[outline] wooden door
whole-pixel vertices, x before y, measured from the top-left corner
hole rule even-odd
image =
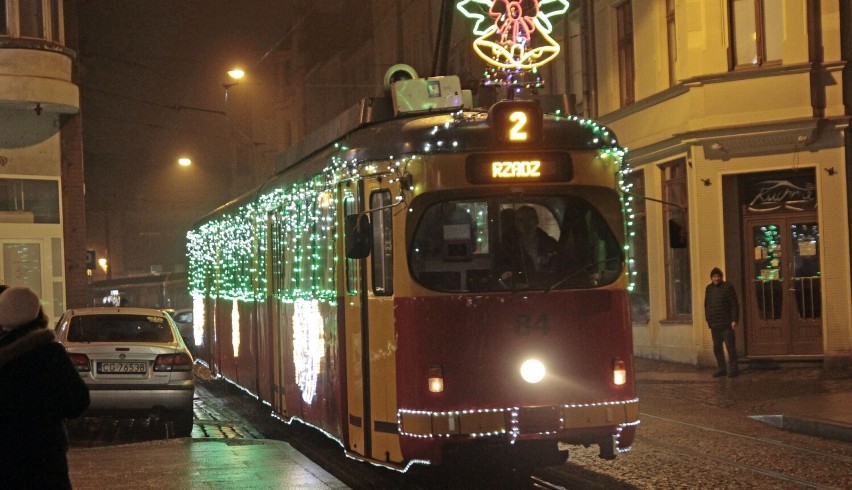
[[[808,213],[799,215],[778,215],[747,219],[745,223],[745,257],[746,271],[745,304],[747,320],[746,351],[749,356],[818,355],[822,353],[821,290],[821,266],[819,252],[819,227],[815,214]]]

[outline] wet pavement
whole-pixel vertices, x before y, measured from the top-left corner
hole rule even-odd
[[[285,424],[268,416],[255,424],[260,403],[245,393],[237,390],[222,390],[227,381],[215,379],[203,365],[197,364],[195,370],[197,381],[194,408],[194,426],[191,438],[169,438],[170,425],[154,416],[130,419],[105,416],[86,416],[68,423],[71,446],[68,456],[71,480],[75,489],[307,489],[341,489],[349,487],[281,438],[281,433],[273,426]]]
[[[143,435],[110,441],[103,427],[97,430],[88,427],[86,420],[73,422],[69,427],[73,447],[69,452],[71,478],[75,489],[102,488],[189,488],[212,489],[253,488],[294,488],[313,489],[346,488],[347,474],[316,454],[308,453],[319,465],[282,440],[283,423],[269,415],[269,408],[241,391],[223,398],[221,387],[226,381],[214,378],[200,365],[192,438],[166,439],[154,429],[156,422],[140,429]],[[852,441],[852,369],[824,369],[822,363],[798,364],[747,362],[742,364],[738,378],[712,378],[713,369],[663,361],[636,358],[636,380],[641,404],[662,406],[673,399],[713,416],[714,409],[756,419],[781,429],[833,440]],[[330,451],[342,455],[343,449],[335,445]],[[114,423],[119,433],[123,423]],[[84,439],[89,436],[95,440],[88,443]],[[349,483],[354,487],[370,487]]]
[[[800,362],[790,363],[758,361],[741,362],[739,376],[735,378],[712,378],[713,369],[684,364],[640,358],[636,358],[637,386],[640,396],[640,408],[642,401],[642,385],[669,384],[678,386],[677,392],[670,395],[677,398],[690,398],[697,404],[737,409],[744,415],[783,429],[826,438],[852,442],[852,368],[826,369],[821,362],[806,363]]]

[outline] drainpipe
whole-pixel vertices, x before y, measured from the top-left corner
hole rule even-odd
[[[594,17],[594,0],[584,0],[583,6],[584,12],[583,18],[584,22],[585,42],[584,51],[586,54],[585,64],[586,63],[585,71],[587,94],[587,112],[586,117],[593,119],[598,118],[597,88],[596,65],[596,49]]]

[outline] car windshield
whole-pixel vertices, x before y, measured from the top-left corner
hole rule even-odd
[[[617,195],[613,192],[596,190],[577,195],[505,197],[451,200],[433,203],[422,213],[411,243],[409,258],[413,276],[422,286],[441,291],[500,291],[509,290],[590,288],[611,283],[619,277],[624,267],[622,249],[611,227],[619,227],[620,205]],[[601,212],[602,208],[611,217],[609,224]]]
[[[153,316],[122,314],[113,314],[109,315],[84,315],[72,317],[69,326],[67,338],[71,342],[134,342],[169,343],[174,341],[174,336],[167,319],[157,316]]]

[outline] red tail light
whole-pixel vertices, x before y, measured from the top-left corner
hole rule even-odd
[[[69,357],[73,365],[78,372],[91,372],[91,367],[89,362],[89,358],[85,354],[81,354],[69,353]]]
[[[190,356],[184,353],[178,353],[176,354],[168,354],[158,355],[155,360],[153,370],[157,372],[186,371],[191,371],[193,362]]]

